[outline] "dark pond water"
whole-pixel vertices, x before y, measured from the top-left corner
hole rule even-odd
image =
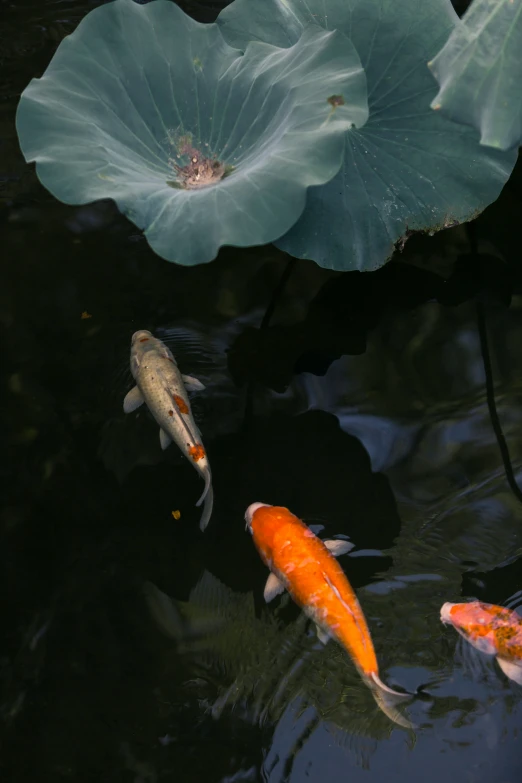
[[[458,643],[456,633],[439,623],[442,602],[477,598],[514,607],[522,605],[522,505],[509,486],[489,412],[479,326],[487,329],[496,403],[516,479],[522,485],[522,285],[518,231],[522,204],[521,174],[518,170],[499,201],[478,220],[471,235],[461,226],[432,238],[412,238],[398,259],[376,274],[335,275],[307,262],[292,263],[275,249],[225,250],[213,264],[188,270],[156,258],[136,229],[107,202],[75,209],[56,202],[40,185],[18,151],[13,121],[18,95],[32,76],[42,74],[57,44],[96,2],[1,3],[0,195],[2,200],[0,314],[3,457],[2,462],[0,692],[0,780],[41,782],[66,780],[150,783],[166,779],[178,783],[396,781],[514,783],[522,778],[522,688],[507,680],[496,665]],[[332,642],[322,649],[296,607],[284,597],[264,606],[262,593],[267,574],[243,525],[245,507],[256,500],[285,505],[326,535],[348,534],[356,547],[341,561],[363,604],[386,682],[420,692],[408,712],[419,727],[414,734],[394,726],[381,714],[344,652]],[[198,376],[208,387],[192,401],[214,471],[215,511],[206,534],[198,533],[200,479],[174,447],[162,453],[155,424],[146,413],[123,415],[122,399],[131,385],[128,362],[131,333],[149,328],[171,345],[183,372]],[[143,589],[150,582],[175,599],[189,629],[220,621],[209,636],[177,642],[162,633],[150,614]],[[212,3],[182,3],[200,19],[212,19]],[[275,306],[269,323],[258,329],[270,303]],[[277,298],[273,297],[285,272],[288,280]],[[470,257],[476,239],[481,256]]]

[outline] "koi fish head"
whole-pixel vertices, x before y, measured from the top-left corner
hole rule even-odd
[[[477,601],[465,603],[452,603],[446,602],[441,608],[441,620],[443,623],[450,624],[464,628],[474,626],[484,626],[504,618],[507,620],[512,613],[511,610],[498,606]]]
[[[272,508],[267,504],[259,502],[254,503],[250,504],[245,513],[246,529],[248,529],[251,534],[253,534],[253,528],[252,526],[254,514],[261,508]]]
[[[505,627],[513,624],[513,612],[507,608],[477,601],[466,603],[445,603],[441,609],[441,622],[451,624],[468,642],[485,654],[494,654],[499,652],[499,645],[501,638],[505,633]]]
[[[279,546],[277,542],[285,529],[291,538],[293,525],[305,527],[287,508],[257,502],[250,505],[245,514],[246,525],[253,537],[254,544],[269,567],[273,559],[275,549]]]
[[[132,335],[131,342],[131,346],[133,346],[137,343],[141,342],[143,340],[147,341],[156,339],[150,331],[146,330],[138,330]]]
[[[174,364],[176,364],[175,360],[171,352],[163,342],[155,337],[149,330],[138,330],[132,335],[131,342],[131,347],[130,366],[133,377],[135,378],[138,372],[144,356],[153,352],[160,358],[170,361]]]

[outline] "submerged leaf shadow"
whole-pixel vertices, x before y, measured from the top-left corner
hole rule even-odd
[[[522,554],[517,556],[513,557],[491,569],[484,571],[480,571],[473,568],[463,573],[461,595],[490,603],[505,605],[507,600],[515,593],[520,590],[522,583]]]
[[[273,734],[269,744],[283,740],[284,747],[278,747],[278,754],[290,770],[296,752],[306,743],[310,730],[321,723],[331,726],[334,739],[356,755],[358,763],[363,763],[377,746],[368,742],[386,737],[393,726],[378,712],[369,693],[343,651],[334,644],[324,647],[317,642],[312,633],[305,634],[306,617],[302,614],[291,622],[282,623],[272,609],[266,608],[257,613],[252,592],[240,593],[231,590],[206,570],[191,592],[188,606],[194,619],[213,616],[220,626],[190,649],[190,659],[198,677],[199,691],[205,691],[206,714],[219,724],[239,723],[260,730],[271,729]],[[283,728],[290,716],[295,729],[289,733]],[[300,720],[305,714],[313,720]],[[166,667],[170,654],[166,651]],[[285,737],[280,737],[280,726]]]
[[[326,373],[332,362],[345,355],[358,355],[365,352],[368,335],[388,312],[408,312],[429,301],[434,301],[445,307],[456,307],[471,299],[508,307],[513,293],[521,289],[522,279],[519,271],[503,263],[498,257],[482,253],[459,255],[450,274],[444,276],[398,260],[393,261],[375,272],[348,272],[329,278],[311,301],[305,318],[300,322],[259,329],[248,326],[237,336],[227,355],[229,371],[238,387],[250,381],[283,393],[295,374],[306,372],[321,376]],[[435,249],[430,238],[417,235],[410,240],[404,256],[410,260],[430,254]]]

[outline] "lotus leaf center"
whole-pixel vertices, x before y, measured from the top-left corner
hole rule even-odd
[[[188,158],[188,163],[181,165],[172,158],[168,159],[178,177],[177,181],[167,183],[173,187],[184,189],[197,189],[207,187],[219,181],[231,171],[232,167],[227,166],[214,157],[207,157],[202,153],[187,140],[179,144],[177,159]]]

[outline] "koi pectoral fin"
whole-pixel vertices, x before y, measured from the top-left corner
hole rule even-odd
[[[128,392],[124,398],[123,409],[125,413],[129,413],[134,411],[144,403],[144,398],[138,386],[136,386]]]
[[[516,682],[520,685],[522,685],[522,666],[516,663],[507,661],[497,656],[497,661],[500,667],[506,676],[510,679]]]
[[[187,390],[190,391],[201,391],[206,388],[203,383],[202,383],[197,379],[191,376],[187,375],[183,375],[181,376]]]
[[[319,640],[323,645],[327,644],[331,637],[329,633],[322,628],[317,624],[315,624],[316,633]]]
[[[274,599],[278,595],[284,592],[285,587],[281,580],[274,574],[270,573],[265,586],[264,591],[264,598],[266,603],[268,603]]]
[[[482,653],[486,655],[495,655],[497,651],[496,645],[492,639],[487,637],[488,636],[474,638],[473,640],[469,639],[459,628],[455,628],[459,633],[477,649]]]
[[[354,544],[346,540],[340,539],[334,539],[330,540],[324,540],[323,542],[332,555],[338,557],[348,552],[354,548]]]
[[[161,428],[159,432],[160,442],[161,448],[164,450],[169,446],[172,441],[172,440],[168,434],[162,429]]]

